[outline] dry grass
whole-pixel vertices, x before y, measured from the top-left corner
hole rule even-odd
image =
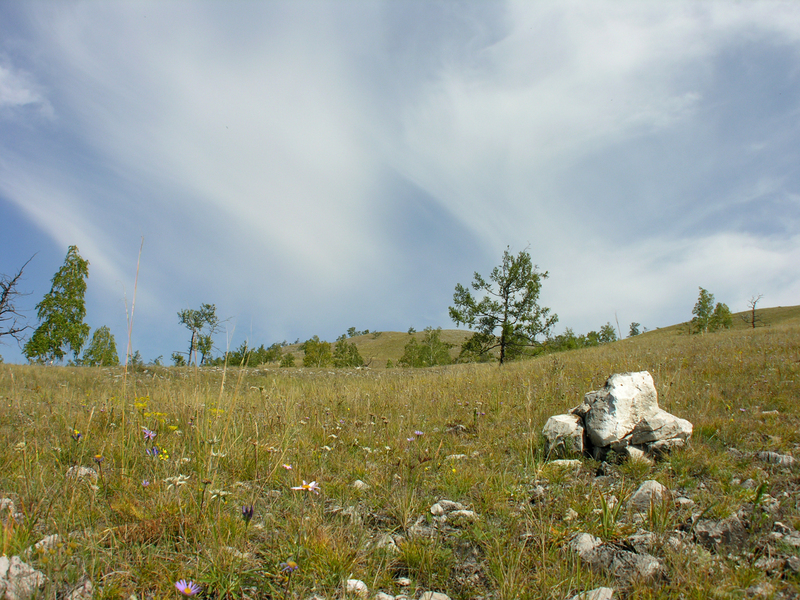
[[[174,581],[183,577],[203,583],[206,598],[309,597],[313,592],[332,597],[349,575],[363,580],[372,588],[400,594],[396,576],[412,578],[410,594],[435,587],[455,597],[559,598],[612,581],[583,569],[564,547],[575,531],[603,532],[592,460],[577,474],[551,468],[542,457],[540,431],[548,416],[568,410],[615,372],[650,370],[655,380],[662,408],[693,421],[696,432],[689,447],[652,466],[622,465],[622,493],[651,478],[693,497],[698,509],[725,516],[752,498],[752,492],[732,483],[735,478],[767,482],[767,492],[779,500],[789,522],[799,527],[797,472],[733,457],[726,449],[796,453],[800,439],[800,321],[795,310],[767,327],[699,336],[676,335],[662,330],[600,347],[504,365],[462,365],[426,370],[229,369],[224,378],[219,370],[154,368],[122,378],[120,370],[0,365],[0,428],[6,442],[0,452],[0,497],[11,498],[24,516],[19,523],[3,514],[2,551],[16,555],[49,534],[62,535],[61,546],[27,557],[52,580],[48,594],[65,589],[86,573],[96,585],[98,598],[174,596]],[[747,566],[747,578],[735,560],[713,555],[688,565],[686,556],[664,550],[661,556],[671,574],[665,581],[625,591],[631,597],[727,597],[771,576]],[[453,535],[421,540],[404,534],[433,503],[445,497],[468,505],[482,517]],[[147,455],[142,426],[157,432],[155,443],[170,456],[164,460]],[[70,479],[65,474],[73,465],[98,469],[97,481]],[[385,533],[405,536],[397,554],[375,545]],[[546,480],[550,493],[546,503],[530,504],[531,489]],[[281,577],[279,564],[292,557],[301,567],[288,581]],[[322,494],[290,490],[303,480],[319,482]],[[675,509],[662,515],[664,521],[686,522],[688,515]],[[254,504],[255,516],[248,527],[241,516],[241,506]],[[369,484],[368,490],[353,489],[356,478]],[[170,479],[184,475],[186,483],[170,486]],[[579,514],[575,520],[563,519],[569,508]]]

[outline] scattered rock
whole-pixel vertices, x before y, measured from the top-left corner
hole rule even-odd
[[[636,580],[651,580],[661,576],[664,570],[662,565],[658,559],[646,553],[637,553],[613,544],[605,543],[587,533],[580,533],[570,540],[570,546],[587,565],[596,571],[611,575],[618,579],[621,583],[626,584]]]
[[[774,586],[768,582],[764,582],[752,585],[744,590],[745,596],[750,598],[757,597],[772,597],[775,591]]]
[[[454,454],[446,456],[446,460],[450,460],[455,461],[467,459],[469,457],[465,454]]]
[[[550,417],[543,428],[543,434],[545,438],[545,455],[550,456],[559,456],[579,454],[584,453],[584,440],[585,432],[583,424],[583,420],[580,416],[571,414],[563,414]]]
[[[41,551],[44,551],[56,548],[56,547],[62,540],[61,536],[57,534],[47,536],[33,545],[33,549]]]
[[[68,469],[66,475],[68,479],[74,479],[78,481],[85,480],[83,479],[97,480],[98,474],[96,470],[90,467],[78,466],[73,466]]]
[[[628,505],[631,510],[642,512],[647,512],[651,506],[656,506],[662,503],[669,493],[667,488],[657,481],[653,480],[647,480],[636,490],[629,500]]]
[[[430,507],[430,511],[433,516],[442,516],[454,511],[466,510],[466,507],[460,503],[447,500],[441,500]]]
[[[477,522],[479,518],[478,514],[471,510],[457,510],[447,514],[447,521],[457,527],[471,523]]]
[[[380,549],[384,549],[389,552],[397,554],[400,550],[394,537],[390,534],[385,534],[380,537],[376,543],[376,547]]]
[[[352,483],[352,487],[357,490],[361,491],[366,490],[370,488],[370,486],[361,480],[357,479]]]
[[[578,594],[572,597],[571,600],[611,600],[614,592],[613,588],[601,587],[589,591]]]
[[[758,452],[756,456],[760,460],[769,464],[785,467],[790,467],[794,465],[795,461],[794,457],[769,451],[765,451],[763,452]]]
[[[85,576],[77,585],[73,586],[65,596],[65,600],[91,600],[93,597],[94,588],[92,582]]]
[[[3,555],[0,559],[0,598],[7,600],[27,600],[35,596],[44,587],[46,580],[44,574],[22,561],[18,555],[10,558]]]
[[[725,519],[717,521],[713,520],[701,520],[696,523],[694,530],[697,541],[706,548],[718,552],[734,552],[742,549],[746,540],[746,530],[738,515],[733,515]]]
[[[411,585],[411,581],[409,578],[405,577],[400,577],[395,580],[398,586],[403,587],[407,587]]]
[[[591,552],[602,544],[601,540],[587,533],[579,533],[571,539],[570,544],[571,549],[583,559],[585,555],[588,557]]]
[[[346,592],[349,594],[353,594],[361,598],[367,598],[369,594],[369,590],[367,586],[363,581],[355,579],[348,579],[346,582]]]
[[[420,600],[450,600],[450,597],[444,593],[428,591],[423,593],[420,597]]]
[[[561,468],[579,468],[583,465],[580,460],[572,459],[558,459],[547,462],[547,464],[553,466]]]
[[[395,600],[395,596],[386,593],[381,591],[380,591],[375,594],[374,599],[375,600]]]
[[[579,514],[574,509],[570,508],[568,508],[563,518],[564,521],[569,522],[574,520],[578,518]]]

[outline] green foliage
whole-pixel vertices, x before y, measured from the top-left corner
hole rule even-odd
[[[729,307],[723,303],[718,303],[714,306],[714,295],[701,287],[698,300],[692,311],[694,316],[691,321],[691,328],[693,332],[703,334],[709,332],[714,332],[723,329],[729,329],[732,325],[732,316]]]
[[[64,348],[69,348],[76,360],[89,334],[90,327],[83,322],[86,313],[85,304],[85,294],[89,262],[81,257],[76,246],[70,246],[63,265],[53,278],[51,290],[37,306],[37,314],[40,324],[23,348],[23,352],[30,362],[61,361],[66,353]]]
[[[633,322],[630,324],[629,337],[632,337],[640,334],[640,327],[641,327],[640,323],[636,322]]]
[[[333,365],[340,368],[351,367],[358,367],[363,366],[364,362],[355,343],[347,343],[345,335],[343,335],[338,338],[333,351]]]
[[[333,365],[333,359],[331,345],[329,342],[321,341],[317,335],[316,335],[302,344],[301,348],[304,352],[303,365],[306,367],[324,367]]]
[[[277,362],[281,360],[282,352],[280,343],[273,343],[268,349],[262,344],[257,348],[250,348],[245,340],[237,350],[227,353],[227,364],[233,366],[247,366],[254,367],[264,364]]]
[[[141,356],[140,351],[137,350],[129,356],[128,363],[129,366],[136,369],[140,369],[144,367],[144,362]]]
[[[548,277],[548,272],[538,273],[538,267],[533,265],[529,253],[522,250],[516,258],[506,249],[501,265],[493,269],[488,281],[476,272],[471,286],[477,292],[483,293],[479,300],[464,286],[457,284],[454,296],[454,306],[449,308],[450,317],[459,326],[463,324],[476,331],[466,349],[468,354],[484,355],[496,348],[500,349],[499,363],[520,354],[522,349],[539,345],[535,338],[540,335],[547,335],[558,319],[556,314],[550,315],[550,309],[538,306],[542,280]]]
[[[717,331],[723,329],[730,329],[733,322],[732,314],[728,306],[723,303],[717,303],[711,316],[709,327],[709,331]]]
[[[191,363],[193,354],[195,363],[197,365],[197,352],[201,352],[201,365],[209,358],[213,346],[212,335],[218,331],[220,322],[216,314],[216,308],[214,304],[201,304],[200,310],[185,309],[178,312],[179,322],[189,329],[191,333],[190,344],[188,354],[188,362]]]
[[[431,327],[426,327],[422,341],[418,341],[416,337],[412,337],[405,346],[403,356],[399,359],[398,364],[402,366],[416,368],[450,364],[452,361],[450,354],[450,349],[454,346],[441,340],[441,328],[434,329]]]
[[[371,332],[367,329],[363,330],[364,331],[359,331],[354,327],[350,327],[347,331],[347,337],[354,337],[362,335],[366,335],[370,333]]]
[[[107,326],[103,326],[95,330],[79,364],[87,366],[116,366],[120,363],[114,337],[110,330]]]
[[[284,368],[295,367],[295,359],[294,355],[290,353],[285,353],[281,359],[280,363],[280,367]]]
[[[186,359],[181,353],[177,352],[173,352],[171,356],[174,366],[179,367],[186,366]]]
[[[691,322],[695,333],[705,333],[709,330],[709,325],[714,306],[714,296],[701,286],[698,300],[691,312],[694,316]]]
[[[601,327],[599,334],[599,343],[609,343],[617,340],[617,335],[614,327],[608,321],[607,324]]]

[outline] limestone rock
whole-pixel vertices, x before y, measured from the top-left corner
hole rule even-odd
[[[450,597],[444,593],[428,591],[423,593],[420,597],[420,600],[450,600]]]
[[[611,575],[626,584],[636,580],[651,580],[663,574],[664,568],[658,559],[646,553],[637,553],[610,543],[604,543],[599,539],[587,533],[579,533],[570,540],[570,548],[579,555],[581,560],[594,570]]]
[[[741,550],[746,540],[746,531],[744,525],[737,515],[733,515],[725,519],[719,521],[711,520],[702,520],[696,523],[694,531],[698,543],[711,550],[729,552]]]
[[[86,479],[93,480],[97,480],[98,474],[96,470],[90,467],[78,466],[73,466],[68,469],[67,474],[67,479],[71,478],[80,481]]]
[[[643,416],[638,422],[631,433],[629,441],[634,445],[638,445],[676,439],[686,440],[692,435],[693,425],[688,421],[675,416],[659,408],[654,413]]]
[[[37,595],[40,589],[44,587],[46,580],[44,574],[25,563],[17,556],[10,557],[2,556],[0,560],[0,598],[7,600],[27,600]]]
[[[629,508],[638,512],[645,512],[649,510],[651,506],[656,506],[662,503],[669,492],[667,488],[660,483],[654,480],[649,480],[642,483],[636,491],[631,497],[628,503]]]
[[[648,371],[635,373],[614,374],[607,381],[603,389],[587,393],[583,401],[591,407],[583,419],[592,445],[604,447],[621,440],[630,433],[641,419],[658,411],[657,395],[652,377]]]
[[[562,456],[576,454],[582,454],[584,450],[584,429],[582,417],[574,414],[563,414],[550,417],[543,428],[543,434],[546,440],[545,449],[545,454],[549,456]]]
[[[545,425],[542,432],[545,439],[545,449],[548,454],[584,453],[599,461],[605,461],[611,451],[624,458],[648,461],[677,447],[683,446],[692,434],[693,426],[689,421],[675,416],[658,407],[656,390],[650,372],[614,374],[607,381],[603,389],[587,393],[581,405],[571,410],[569,414],[552,416]],[[776,464],[789,464],[774,459]]]
[[[578,594],[572,597],[571,600],[611,600],[614,592],[613,588],[601,587],[589,591]]]
[[[348,594],[352,594],[361,598],[368,598],[369,592],[367,585],[363,581],[355,579],[348,579],[346,582],[346,591]]]
[[[774,452],[766,451],[757,453],[757,457],[764,462],[779,466],[790,467],[794,465],[795,461],[794,457]]]

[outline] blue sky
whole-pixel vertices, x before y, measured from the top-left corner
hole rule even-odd
[[[535,263],[550,273],[540,300],[560,316],[559,328],[585,332],[618,318],[624,334],[632,320],[653,329],[689,319],[701,285],[738,312],[753,295],[763,294],[762,306],[800,304],[800,4],[795,2],[627,2],[623,1],[419,2],[342,1],[198,2],[0,2],[0,273],[10,275],[34,254],[20,289],[31,294],[19,302],[35,326],[35,308],[73,243],[90,263],[86,322],[111,327],[121,351],[126,346],[126,306],[132,299],[139,248],[143,237],[132,344],[148,360],[185,348],[189,337],[176,318],[179,310],[214,302],[227,327],[216,346],[338,336],[348,328],[405,331],[411,325],[453,327],[447,312],[456,283],[468,284],[475,270],[487,275],[509,245],[514,253],[527,247]],[[14,342],[0,347],[6,361],[22,361]]]

